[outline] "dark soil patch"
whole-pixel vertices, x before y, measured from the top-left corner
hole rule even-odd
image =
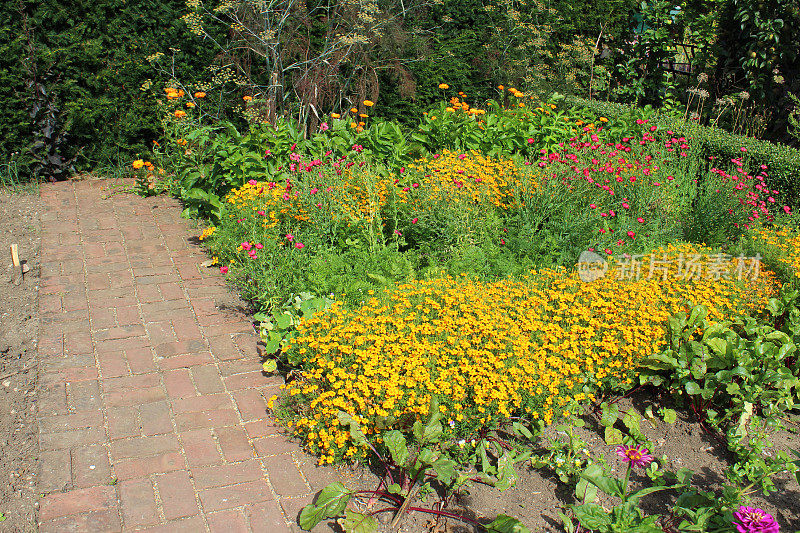
[[[37,187],[30,186],[16,191],[0,190],[0,514],[0,531],[19,532],[36,531],[38,438],[35,403],[37,380],[36,344],[39,324],[38,309],[40,230],[40,216],[41,204]],[[20,257],[31,268],[19,285],[11,283],[10,246],[13,242],[18,245]]]

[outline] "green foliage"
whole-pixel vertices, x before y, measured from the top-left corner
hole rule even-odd
[[[5,153],[16,152],[22,175],[63,180],[73,164],[76,169],[91,169],[149,149],[158,132],[159,117],[155,105],[140,88],[152,74],[144,57],[171,46],[182,49],[177,54],[183,78],[196,79],[211,57],[198,41],[193,41],[179,21],[180,4],[150,0],[79,2],[68,4],[49,0],[41,2],[18,0],[4,3],[0,11],[0,46],[3,76],[0,130],[0,148]]]
[[[442,509],[451,495],[465,486],[473,475],[460,471],[459,466],[449,453],[453,445],[444,437],[439,404],[433,396],[427,419],[415,421],[410,431],[405,434],[398,430],[384,431],[377,444],[371,443],[355,418],[340,410],[338,417],[340,424],[349,427],[349,434],[356,444],[372,449],[372,459],[378,462],[383,473],[383,478],[378,490],[349,490],[339,482],[332,483],[321,491],[315,502],[302,509],[299,522],[302,529],[309,531],[324,519],[345,516],[337,521],[346,533],[374,533],[379,525],[373,516],[379,512],[394,512],[393,529],[406,512],[416,511],[463,520],[492,533],[529,533],[528,529],[516,518],[501,514],[491,523],[484,525],[474,519]],[[513,467],[514,462],[507,453],[500,458],[496,467],[491,466],[484,446],[483,459],[485,464],[483,475],[486,480],[502,490],[510,487],[516,478]],[[358,513],[346,507],[353,497],[380,500],[391,505],[375,512]],[[421,508],[412,506],[416,500],[424,501],[428,496],[437,494],[434,483],[444,490],[444,496],[438,508]],[[490,477],[488,472],[494,472],[497,478]]]

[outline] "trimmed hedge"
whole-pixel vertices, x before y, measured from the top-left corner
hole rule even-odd
[[[782,201],[793,207],[800,207],[800,150],[784,145],[733,134],[724,130],[701,125],[648,108],[639,108],[629,105],[589,100],[568,96],[565,100],[568,104],[584,108],[606,117],[627,120],[634,118],[650,118],[656,120],[659,125],[675,131],[700,143],[702,148],[701,153],[704,158],[713,157],[725,161],[745,155],[745,158],[768,166],[768,183],[783,194]],[[747,149],[743,154],[742,148]]]

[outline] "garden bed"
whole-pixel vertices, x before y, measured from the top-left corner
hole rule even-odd
[[[36,420],[36,393],[38,373],[36,346],[39,324],[38,302],[40,233],[39,222],[41,207],[37,187],[29,186],[15,189],[0,189],[0,247],[2,274],[0,278],[0,307],[2,314],[0,321],[0,405],[4,406],[0,412],[0,531],[36,531],[38,456],[38,428]],[[8,251],[12,243],[18,244],[21,258],[30,268],[23,282],[18,285],[13,284]]]

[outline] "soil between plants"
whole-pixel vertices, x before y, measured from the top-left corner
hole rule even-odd
[[[505,514],[518,518],[534,533],[564,531],[558,512],[568,504],[575,503],[574,488],[563,483],[546,469],[532,469],[528,464],[517,465],[518,480],[515,486],[503,492],[489,486],[474,484],[446,510],[473,518],[486,524],[499,514]],[[694,472],[693,484],[705,490],[718,490],[724,480],[724,472],[732,458],[725,445],[677,408],[678,420],[672,425],[659,420],[654,425],[644,419],[640,426],[645,436],[655,444],[654,455],[659,458],[666,454],[668,461],[667,468],[673,472],[685,466]],[[793,475],[784,474],[773,478],[777,491],[765,498],[759,492],[753,495],[750,505],[764,509],[775,517],[782,533],[790,533],[800,530],[800,486]],[[406,533],[477,533],[483,531],[468,523],[450,519],[437,522],[433,516],[420,513],[409,513],[401,520],[399,529],[391,530],[392,512],[378,515],[381,533],[401,532]],[[592,458],[604,457],[613,474],[619,477],[624,476],[625,464],[616,456],[614,447],[604,444],[599,418],[591,414],[581,416],[586,426],[574,430],[586,443]],[[800,450],[800,413],[795,412],[786,422],[787,430],[779,430],[772,435],[772,454],[781,449],[792,455],[790,450]],[[340,474],[345,485],[354,489],[377,489],[379,480],[375,474],[365,468],[341,467]],[[666,515],[678,495],[673,491],[663,491],[643,498],[641,506],[648,514]],[[622,412],[632,409],[641,415],[652,401],[652,390],[645,389],[617,402]],[[634,472],[631,481],[633,490],[652,485],[647,476]],[[324,521],[313,532],[341,531],[333,521]],[[599,503],[608,509],[618,502],[610,498],[599,498]],[[426,502],[413,502],[415,507],[431,507],[433,497]],[[545,430],[543,437],[558,437],[552,427]],[[371,511],[387,506],[379,502]]]
[[[28,186],[12,191],[0,189],[0,514],[0,532],[36,532],[38,452],[38,437],[35,400],[38,374],[36,348],[39,324],[38,309],[38,296],[40,272],[39,252],[41,244],[40,221],[41,203],[37,186]],[[20,285],[12,284],[10,247],[12,243],[18,244],[20,259],[27,263],[29,269]]]

